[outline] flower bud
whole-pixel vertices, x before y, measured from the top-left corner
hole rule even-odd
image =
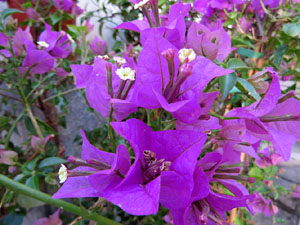
[[[186,63],[182,65],[179,70],[179,73],[185,78],[189,77],[192,73],[192,69],[193,69],[192,65]]]
[[[169,49],[168,49],[162,52],[161,54],[165,57],[168,62],[171,60],[174,60],[175,54],[175,50],[171,48]]]

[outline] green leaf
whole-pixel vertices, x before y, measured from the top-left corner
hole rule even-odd
[[[10,120],[10,118],[5,116],[0,116],[0,129],[4,128],[9,122]]]
[[[250,169],[249,173],[248,173],[250,177],[253,177],[257,179],[262,180],[264,179],[263,173],[263,169],[262,171],[261,169],[257,167],[254,167]]]
[[[260,100],[261,98],[260,96],[256,91],[252,84],[250,83],[246,80],[242,78],[239,78],[238,76],[237,81],[242,87],[242,88],[240,86],[236,86],[240,89],[243,89],[246,91],[253,97],[257,100]]]
[[[53,25],[57,24],[62,18],[62,17],[59,11],[56,11],[56,12],[50,15],[50,17],[52,24]]]
[[[22,182],[22,180],[28,175],[21,173],[19,174],[15,177],[14,178],[15,181]]]
[[[300,22],[296,22],[298,23],[291,23],[285,24],[283,25],[283,29],[284,33],[285,33],[290,36],[293,37],[298,36],[300,33]]]
[[[17,13],[25,13],[22,11],[17,9],[11,8],[6,8],[8,9],[4,9],[1,14],[1,18],[4,19],[10,15]]]
[[[228,63],[228,69],[240,69],[249,68],[241,59],[235,58],[233,58],[229,60]]]
[[[243,56],[245,57],[252,58],[261,58],[264,54],[260,52],[256,52],[252,50],[244,48],[239,48],[237,52],[238,53]]]
[[[34,175],[28,178],[27,179],[25,183],[26,185],[34,189],[39,190],[39,183],[38,176],[36,175]]]
[[[37,163],[41,158],[41,156],[39,156],[35,158],[29,162],[25,164],[26,168],[32,171],[33,170],[36,168]]]
[[[221,90],[222,100],[224,100],[226,98],[230,91],[235,85],[237,78],[237,77],[236,73],[230,73],[230,74],[220,77],[219,76],[219,81]]]
[[[30,208],[44,205],[45,203],[43,202],[30,197],[27,197],[29,196],[19,194],[18,196],[17,194],[16,200],[19,205],[24,208]]]
[[[7,215],[2,218],[0,222],[1,225],[19,225],[23,223],[23,216],[21,214],[15,213],[11,213]]]
[[[48,157],[50,158],[46,158],[42,160],[38,166],[39,169],[60,164],[68,162],[67,161],[67,160],[57,157]]]
[[[280,66],[281,64],[282,58],[284,54],[288,48],[289,47],[285,44],[281,45],[275,52],[274,57],[274,62],[278,65]]]
[[[236,216],[235,219],[234,223],[235,221],[235,225],[244,225],[243,221],[242,220],[239,216]]]

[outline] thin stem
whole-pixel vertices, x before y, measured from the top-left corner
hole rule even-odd
[[[0,209],[1,209],[6,197],[9,192],[9,191],[10,190],[6,189],[4,194],[1,200],[0,205]]]
[[[149,110],[145,109],[145,110],[147,114],[147,125],[151,126],[151,110]]]
[[[116,144],[114,139],[113,134],[112,128],[110,124],[112,122],[113,116],[113,107],[111,106],[110,116],[109,117],[107,122],[108,124],[108,135],[110,140],[111,140],[113,147],[114,150],[116,148]]]
[[[8,149],[9,145],[9,142],[13,132],[17,125],[20,120],[21,120],[25,113],[25,108],[19,115],[14,122],[10,128],[6,136],[5,141],[5,149]]]
[[[53,198],[49,195],[39,191],[31,188],[25,185],[15,181],[5,176],[0,174],[0,184],[5,186],[6,188],[11,190],[17,193],[22,194],[46,203],[56,207],[62,208],[64,210],[83,217],[84,218],[92,220],[98,222],[103,225],[120,225],[120,224],[114,221],[104,217],[95,213],[90,212],[86,209],[82,207],[79,207],[75,205],[62,200],[56,199],[51,199]]]
[[[54,97],[58,97],[64,95],[65,95],[74,91],[80,90],[77,88],[72,88],[74,89],[70,89],[61,93],[57,94],[43,100],[43,102],[46,102],[50,100],[56,98]]]
[[[218,118],[222,120],[231,120],[236,119],[240,119],[242,118],[236,117],[228,117],[222,116],[218,114],[211,112],[207,113],[211,116]]]
[[[38,137],[42,139],[44,138],[40,128],[38,124],[36,118],[35,120],[35,116],[34,116],[29,103],[26,97],[24,92],[23,92],[22,88],[18,87],[17,86],[17,91],[18,89],[19,93],[21,96],[26,109],[29,117],[30,117],[32,123],[36,131],[38,136],[40,136]]]

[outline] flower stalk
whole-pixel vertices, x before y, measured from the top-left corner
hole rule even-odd
[[[79,207],[75,205],[62,200],[54,199],[49,195],[39,191],[31,188],[25,185],[11,179],[3,175],[0,175],[0,184],[4,186],[14,192],[25,195],[29,197],[33,198],[51,205],[57,207],[61,208],[66,211],[70,212],[76,215],[82,216],[84,218],[92,220],[104,225],[120,225],[120,224],[116,222],[97,214],[98,213],[92,213],[90,212],[86,209],[82,207]]]

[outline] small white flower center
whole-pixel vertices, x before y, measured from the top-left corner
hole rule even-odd
[[[114,61],[120,66],[126,63],[126,59],[122,57],[116,56],[112,58],[115,60]]]
[[[196,55],[193,49],[188,49],[184,48],[180,50],[178,54],[179,59],[181,63],[188,63],[193,61],[194,59],[195,61]]]
[[[135,80],[135,70],[133,70],[129,67],[122,67],[116,70],[116,74],[123,80]]]
[[[66,181],[68,173],[67,171],[67,167],[63,164],[62,163],[58,173],[59,177],[59,181],[60,179],[59,183],[64,183]]]
[[[104,60],[109,60],[110,59],[108,55],[97,55],[99,56],[95,56],[97,57]]]
[[[134,5],[134,9],[137,9],[142,7],[148,3],[150,1],[148,0],[143,0]]]
[[[49,44],[47,42],[43,41],[38,41],[37,44],[42,47],[48,48],[49,46]]]

